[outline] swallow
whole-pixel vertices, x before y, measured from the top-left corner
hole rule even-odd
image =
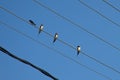
[[[79,55],[81,49],[80,46],[77,46],[77,55]]]
[[[31,20],[29,20],[30,24],[34,25],[35,26],[37,25]]]
[[[58,37],[58,33],[55,33],[53,43],[57,40]]]
[[[38,31],[39,35],[41,32],[41,30],[42,32],[44,27],[43,24],[41,24],[39,28],[39,33]]]

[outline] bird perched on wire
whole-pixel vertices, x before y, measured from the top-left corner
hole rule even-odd
[[[53,43],[57,40],[58,37],[58,33],[55,33]]]
[[[39,33],[38,31],[39,35],[41,32],[41,30],[42,32],[44,27],[43,24],[41,24],[39,28]]]
[[[29,20],[30,24],[34,26],[36,26],[36,24],[31,20]]]
[[[80,46],[77,46],[77,54],[78,56],[81,50]]]

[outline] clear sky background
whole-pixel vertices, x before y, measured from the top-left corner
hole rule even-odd
[[[17,15],[23,18],[28,21],[30,19],[34,21],[37,25],[39,28],[40,24],[44,24],[44,30],[47,32],[51,33],[53,36],[56,31],[59,35],[59,39],[60,39],[70,44],[76,48],[77,45],[80,45],[82,51],[91,56],[106,64],[111,66],[119,71],[120,71],[120,51],[110,46],[94,37],[90,35],[84,31],[52,13],[44,8],[35,3],[34,1],[30,0],[1,0],[0,2],[0,6],[1,6],[13,12]],[[97,74],[62,56],[56,52],[49,49],[15,32],[5,26],[0,24],[0,45],[14,54],[19,57],[27,60],[47,71],[56,77],[60,80],[107,80],[107,79]],[[50,8],[51,8],[60,14],[68,18],[78,24],[82,26],[86,29],[95,34],[101,37],[107,41],[113,44],[119,48],[120,48],[120,27],[117,26],[108,21],[78,2],[78,0],[37,0]],[[20,20],[14,16],[8,13],[1,9],[0,10],[0,21],[2,21],[12,26],[22,32],[36,39],[45,44],[62,52],[66,55],[76,60],[92,69],[93,69],[109,77],[113,80],[120,80],[120,74],[115,72],[112,70],[102,65],[97,63],[89,58],[81,54],[78,57],[76,51],[68,46],[65,45],[58,41],[57,40],[54,44],[52,43],[53,39],[53,38],[49,36],[42,32],[39,36],[38,34],[38,30],[32,26]],[[38,71],[12,58],[0,52],[0,80],[51,80],[50,78],[44,75]],[[101,0],[83,0],[84,2],[100,12],[112,20],[119,24],[120,24],[120,12],[117,11],[109,6]],[[111,3],[119,9],[120,9],[120,0],[109,0],[110,4]]]

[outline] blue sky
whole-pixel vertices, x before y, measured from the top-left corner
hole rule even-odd
[[[27,20],[31,19],[32,20],[36,23],[38,27],[42,24],[44,25],[44,30],[47,32],[51,33],[53,36],[56,31],[59,35],[59,39],[60,39],[70,44],[75,47],[80,44],[82,51],[91,56],[106,64],[111,66],[119,71],[120,71],[120,51],[115,49],[107,44],[92,36],[82,30],[74,25],[57,16],[44,8],[35,3],[34,1],[30,0],[11,0],[13,1],[6,0],[2,0],[4,1],[0,1],[0,6],[1,6],[13,12],[17,15]],[[21,58],[25,59],[42,68],[61,80],[81,80],[79,79],[86,80],[107,80],[107,79],[91,71],[66,58],[62,56],[56,52],[49,49],[15,32],[5,26],[0,24],[0,45]],[[61,1],[55,0],[37,0],[52,9],[71,20],[80,25],[91,32],[101,37],[107,41],[113,44],[119,48],[120,48],[120,27],[116,26],[89,9],[80,3],[76,0],[59,0]],[[0,21],[2,21],[12,26],[18,30],[49,46],[58,50],[62,52],[66,55],[80,62],[80,63],[85,65],[109,77],[113,80],[120,80],[120,74],[119,74],[115,72],[110,69],[103,66],[90,59],[82,54],[78,56],[76,56],[76,51],[58,41],[57,40],[54,44],[52,43],[53,39],[44,33],[42,32],[39,36],[38,34],[38,30],[32,26],[20,20],[14,16],[0,9]],[[18,61],[13,59],[6,55],[1,52],[0,53],[0,75],[1,75],[0,79],[3,80],[34,80],[32,79],[37,80],[37,79],[42,80],[51,80],[50,78],[43,75],[43,74],[36,70]],[[106,16],[117,23],[120,24],[120,13],[115,10],[106,4],[101,0],[84,0],[85,4],[86,3]],[[113,5],[120,9],[120,1],[118,0],[115,1],[109,0]]]

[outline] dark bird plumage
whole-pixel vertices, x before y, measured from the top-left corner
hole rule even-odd
[[[57,40],[58,37],[58,33],[55,33],[53,43]]]
[[[37,25],[31,20],[29,20],[30,24],[34,25],[35,26]]]
[[[80,46],[77,46],[77,55],[79,55],[81,49]]]
[[[38,31],[39,35],[41,32],[41,30],[42,32],[44,27],[43,24],[41,24],[39,28],[39,33]]]

